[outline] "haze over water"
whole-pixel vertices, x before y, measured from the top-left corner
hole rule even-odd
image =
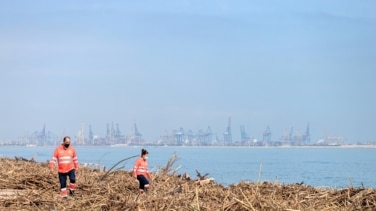
[[[146,140],[154,141],[169,132],[182,128],[196,132],[210,128],[222,139],[230,116],[234,142],[240,140],[240,126],[244,125],[249,136],[261,140],[265,127],[270,126],[273,142],[292,129],[298,134],[304,132],[309,122],[313,142],[327,135],[344,137],[348,143],[375,142],[376,108],[376,1],[326,0],[302,1],[287,0],[245,1],[203,1],[199,0],[183,1],[168,0],[144,1],[100,1],[96,0],[72,1],[19,0],[15,1],[2,1],[0,9],[0,116],[1,122],[0,141],[13,140],[28,136],[39,130],[46,124],[46,129],[58,137],[66,135],[74,137],[84,123],[86,133],[91,125],[95,135],[105,137],[107,124],[118,123],[124,136],[129,134],[135,122]]]

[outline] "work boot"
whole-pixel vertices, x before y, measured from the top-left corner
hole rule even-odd
[[[65,188],[61,189],[61,196],[64,200],[65,199],[67,198],[67,190],[68,189]]]
[[[70,195],[74,195],[75,188],[75,184],[73,183],[72,182],[69,186],[69,193]]]

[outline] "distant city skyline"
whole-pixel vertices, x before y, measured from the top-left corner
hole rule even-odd
[[[76,135],[82,124],[91,125],[96,133],[104,135],[107,122],[119,123],[122,133],[127,133],[135,122],[145,138],[154,139],[173,129],[190,129],[196,132],[210,127],[221,138],[226,130],[230,116],[233,140],[240,140],[240,127],[243,126],[249,135],[260,139],[265,129],[269,126],[274,140],[291,130],[304,132],[309,122],[312,142],[326,135],[342,136],[350,143],[372,141],[376,140],[376,21],[376,1],[367,0],[354,2],[349,0],[285,1],[272,0],[266,1],[159,1],[71,1],[57,2],[40,0],[32,1],[3,1],[0,10],[0,117],[1,121],[0,140],[14,139],[41,129],[45,123],[48,130],[57,134]]]

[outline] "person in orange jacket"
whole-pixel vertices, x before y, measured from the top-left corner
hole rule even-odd
[[[148,160],[147,162],[149,152],[143,148],[141,151],[141,157],[136,160],[134,165],[133,172],[133,177],[137,178],[137,179],[139,182],[139,189],[140,193],[142,193],[146,192],[149,187],[150,187],[149,180],[151,180],[151,176],[150,172],[148,168]]]
[[[69,185],[69,194],[74,195],[76,179],[75,175],[79,168],[78,159],[75,149],[70,144],[70,137],[66,135],[63,139],[63,143],[57,147],[54,152],[49,166],[50,168],[50,172],[53,173],[54,171],[54,166],[57,161],[58,165],[58,176],[60,184],[61,194],[62,198],[67,198],[68,193],[67,186],[67,177],[69,177],[70,184]]]

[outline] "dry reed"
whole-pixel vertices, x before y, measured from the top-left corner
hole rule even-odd
[[[120,170],[109,172],[100,171],[85,167],[81,168],[77,174],[77,188],[75,196],[70,197],[66,200],[61,199],[59,193],[59,182],[56,174],[51,174],[48,169],[48,163],[40,163],[33,160],[21,159],[0,158],[0,210],[129,210],[190,210],[194,211],[203,210],[309,210],[376,210],[376,190],[368,188],[355,188],[351,187],[342,189],[316,188],[302,184],[281,184],[266,182],[242,182],[225,187],[203,176],[197,171],[198,179],[192,179],[186,175],[175,175],[177,170],[172,167],[178,158],[175,154],[169,161],[165,167],[161,168],[154,174],[150,190],[146,194],[138,195],[138,182],[132,177],[131,172]]]

